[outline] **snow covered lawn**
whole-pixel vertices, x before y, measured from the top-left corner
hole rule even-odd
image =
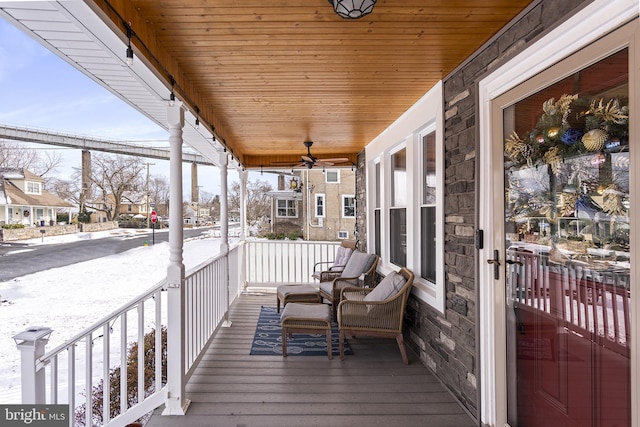
[[[0,404],[20,404],[20,355],[12,336],[31,326],[46,326],[53,330],[47,348],[52,349],[164,279],[169,258],[169,246],[166,241],[152,246],[144,246],[111,256],[44,271],[0,283],[0,381]],[[186,269],[194,267],[219,253],[220,240],[205,234],[200,238],[185,241],[183,257]],[[70,238],[99,238],[113,233],[102,232],[84,236],[76,236]],[[66,238],[61,237],[54,243],[63,244]],[[34,239],[29,244],[40,244],[40,239]]]

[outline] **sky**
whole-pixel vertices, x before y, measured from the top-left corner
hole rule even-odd
[[[143,246],[118,254],[24,276],[5,282],[0,282],[0,392],[0,404],[17,404],[21,402],[20,376],[20,353],[11,337],[33,326],[45,326],[53,330],[46,348],[50,350],[146,291],[166,277],[169,254],[168,241],[153,245]],[[202,237],[186,240],[184,245],[183,260],[187,271],[219,253],[220,239],[213,238],[204,231]],[[132,229],[118,229],[102,232],[47,237],[43,243],[41,238],[21,242],[31,245],[50,244],[60,244],[77,239],[96,239],[113,235],[125,239],[133,233],[141,233]]]
[[[168,133],[156,124],[48,50],[0,17],[0,101],[0,123],[96,137],[105,139],[135,141],[136,143],[167,147]],[[202,191],[214,194],[220,194],[219,170],[215,167],[199,165],[198,183]],[[55,148],[63,155],[63,165],[50,176],[60,178],[68,177],[73,169],[81,166],[81,150]],[[169,162],[155,159],[144,159],[152,164],[149,174],[169,177]],[[184,200],[190,200],[190,165],[183,164]],[[273,180],[272,176],[262,176],[252,173],[248,179]],[[34,144],[30,146],[40,150],[53,150],[52,146]],[[238,174],[230,169],[229,182],[239,179]]]

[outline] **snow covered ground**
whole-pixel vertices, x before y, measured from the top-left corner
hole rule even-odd
[[[52,349],[74,335],[156,284],[165,277],[169,256],[169,246],[167,242],[149,246],[143,246],[119,254],[27,275],[5,282],[0,282],[0,381],[0,404],[20,404],[20,355],[12,336],[32,326],[46,326],[53,330],[47,348]],[[220,240],[205,232],[201,237],[185,241],[183,257],[186,269],[194,267],[219,253]],[[73,239],[97,239],[114,234],[112,230],[107,232],[81,233],[71,236],[49,236],[43,244],[39,238],[22,242],[35,245],[44,244],[63,244]],[[132,230],[117,230],[124,240]]]

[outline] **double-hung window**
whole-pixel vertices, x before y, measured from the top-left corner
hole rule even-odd
[[[374,251],[378,256],[382,256],[381,231],[381,179],[380,162],[375,162],[375,178],[374,209]]]
[[[421,277],[432,282],[436,282],[436,169],[436,142],[435,131],[422,136],[421,141],[422,180],[420,216],[420,268]]]
[[[389,230],[390,232],[389,245],[390,261],[395,264],[403,267],[407,265],[407,225],[406,221],[407,191],[407,163],[406,148],[402,148],[391,155],[391,205],[389,211],[390,226]]]
[[[26,190],[25,192],[29,194],[41,194],[41,183],[37,182],[27,181],[26,184]]]
[[[354,195],[342,195],[342,210],[344,218],[355,218],[355,212],[356,204]]]
[[[316,194],[315,197],[315,216],[320,218],[325,217],[325,194]]]

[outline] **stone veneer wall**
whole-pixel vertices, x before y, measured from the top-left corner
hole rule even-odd
[[[92,232],[110,230],[114,229],[119,228],[118,221],[106,221],[108,222],[90,223],[83,223],[79,224],[81,232]]]
[[[77,231],[77,226],[73,224],[71,225],[61,225],[38,227],[30,227],[11,229],[0,229],[0,241],[13,241],[30,239],[69,234],[75,234]],[[41,233],[41,229],[45,231],[45,233]]]
[[[528,43],[546,30],[562,22],[562,18],[590,0],[541,0],[532,6],[528,11],[484,48],[471,60],[444,81],[445,143],[445,256],[446,306],[444,315],[413,297],[408,302],[405,334],[409,346],[420,355],[421,360],[452,392],[472,415],[476,415],[478,400],[477,377],[478,370],[476,326],[477,318],[475,273],[476,269],[476,251],[474,245],[474,231],[476,227],[476,196],[475,192],[477,132],[477,84],[479,79],[498,64],[524,49]]]
[[[366,195],[366,158],[365,151],[363,151],[358,154],[357,159],[355,183],[356,211],[355,237],[358,241],[358,248],[360,251],[367,252],[367,227],[366,216],[367,212]]]

